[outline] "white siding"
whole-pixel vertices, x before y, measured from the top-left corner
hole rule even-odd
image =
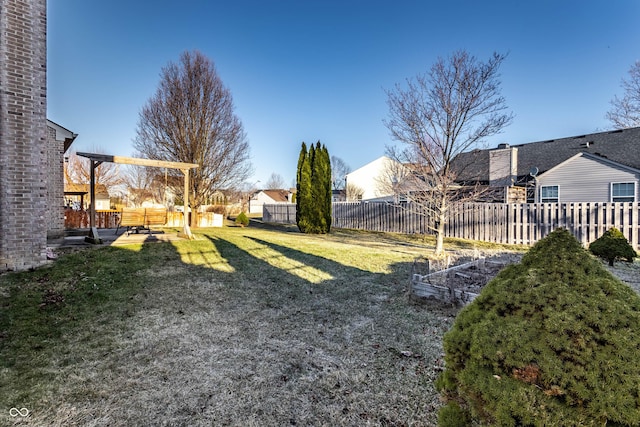
[[[403,168],[401,164],[385,156],[383,156],[346,175],[346,185],[357,187],[362,190],[362,200],[378,200],[393,199],[392,184],[388,183],[391,175],[396,175]]]
[[[559,185],[559,203],[586,202],[611,202],[611,182],[639,182],[640,174],[628,168],[600,159],[580,155],[572,158],[539,176],[537,180],[537,190],[536,198],[539,200],[541,186]]]

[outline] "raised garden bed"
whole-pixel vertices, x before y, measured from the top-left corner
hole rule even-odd
[[[487,258],[483,257],[452,266],[445,265],[425,259],[417,259],[414,263],[411,279],[411,292],[414,296],[424,298],[433,298],[445,302],[466,305],[475,299],[480,293],[483,287],[507,264],[517,262],[519,257],[514,254]]]

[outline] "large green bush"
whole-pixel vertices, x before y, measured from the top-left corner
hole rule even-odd
[[[507,267],[485,287],[478,298],[460,312],[451,331],[444,336],[446,369],[438,379],[436,384],[447,403],[439,415],[440,425],[456,425],[451,416],[461,410],[471,419],[483,425],[516,426],[640,425],[640,297],[629,287],[614,277],[565,230],[557,230],[538,243],[524,256],[521,263]]]
[[[608,261],[609,265],[613,266],[616,259],[621,258],[629,262],[633,262],[633,258],[637,256],[636,252],[625,237],[621,231],[614,227],[612,227],[596,240],[590,244],[589,249],[593,254]]]

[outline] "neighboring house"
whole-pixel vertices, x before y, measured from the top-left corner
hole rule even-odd
[[[76,210],[80,209],[87,210],[89,207],[91,202],[90,197],[90,184],[65,184],[64,191],[66,202],[66,207],[75,209]],[[95,197],[96,195],[95,206],[96,210],[111,210],[110,196],[105,184],[96,184],[95,189]]]
[[[640,179],[640,170],[629,167],[589,153],[579,153],[536,177],[536,187],[535,201],[544,203],[595,202],[633,202],[638,201],[638,183]]]
[[[408,174],[408,169],[399,162],[386,156],[383,156],[351,172],[346,175],[346,197],[347,201],[401,201],[405,192],[401,190]]]
[[[249,213],[263,213],[263,204],[292,203],[293,201],[293,193],[291,190],[277,189],[271,190],[261,190],[254,193],[249,200],[249,204],[248,209]]]
[[[332,202],[343,202],[347,200],[346,190],[338,190],[334,189],[333,191],[332,189]]]
[[[50,120],[47,120],[47,149],[46,154],[47,196],[47,238],[52,239],[61,238],[64,234],[64,209],[65,205],[64,180],[64,155],[68,150],[78,135]]]
[[[462,184],[480,184],[490,188],[503,190],[501,201],[514,202],[604,202],[639,201],[640,163],[640,127],[530,143],[513,146],[502,144],[496,149],[476,150],[459,155],[452,164],[458,173],[457,181]]]

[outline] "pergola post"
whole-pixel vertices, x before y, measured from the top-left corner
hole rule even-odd
[[[85,237],[85,241],[90,243],[97,244],[101,244],[102,240],[99,236],[96,225],[95,215],[96,211],[96,207],[95,198],[96,194],[95,189],[95,168],[99,166],[103,162],[90,159],[90,209],[89,213],[90,225],[89,235]]]
[[[183,228],[183,232],[178,235],[188,239],[194,239],[190,229],[189,220],[189,215],[188,211],[189,207],[189,193],[190,189],[189,176],[189,169],[182,169],[184,176],[184,186],[183,209],[184,223]],[[196,214],[193,211],[192,214]]]

